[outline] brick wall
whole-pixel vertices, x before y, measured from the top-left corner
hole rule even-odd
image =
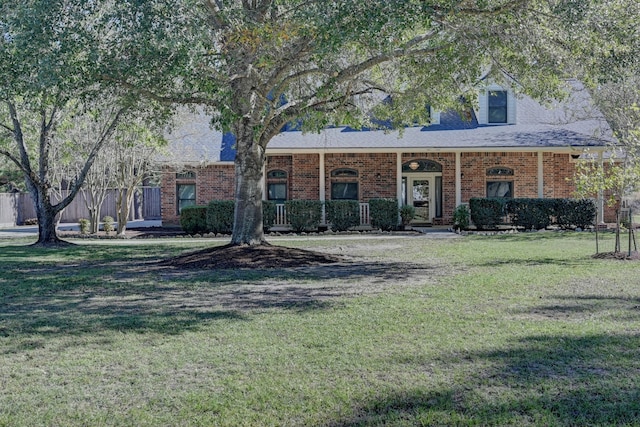
[[[291,191],[290,199],[305,200],[319,200],[319,154],[296,154],[292,156],[292,171],[290,181]]]
[[[468,202],[471,197],[486,197],[486,181],[513,181],[513,197],[533,198],[538,197],[538,162],[537,153],[497,152],[495,153],[461,153],[461,170],[464,175],[461,179],[461,194],[463,203]],[[487,170],[494,167],[505,167],[513,170],[513,176],[487,176]]]
[[[217,164],[203,167],[184,168],[187,171],[193,171],[195,174],[195,178],[176,178],[176,173],[175,169],[169,167],[163,168],[161,183],[162,190],[161,203],[162,220],[164,224],[179,224],[179,216],[177,213],[177,186],[183,184],[195,184],[196,188],[196,204],[201,205],[205,205],[212,200],[233,200],[235,188],[234,166],[225,164]]]
[[[574,197],[575,187],[573,179],[576,172],[576,163],[570,161],[570,154],[565,154],[544,153],[544,194],[545,198],[559,198]]]
[[[359,200],[365,202],[373,198],[396,198],[396,155],[393,153],[344,153],[336,154],[332,153],[325,155],[325,174],[326,178],[325,189],[327,199],[331,199],[331,186],[332,182],[352,182],[356,179],[359,185]],[[357,178],[342,178],[331,177],[331,171],[340,168],[346,168],[355,170],[359,173]]]
[[[497,152],[493,153],[461,153],[461,185],[462,202],[468,202],[471,197],[486,197],[486,181],[513,181],[513,197],[538,197],[538,155],[534,152],[525,153]],[[331,178],[331,171],[338,168],[354,169],[358,172],[359,200],[365,202],[372,198],[396,198],[396,153],[329,153],[325,156],[326,198],[330,199],[332,181],[346,180],[351,182],[355,178]],[[165,223],[177,223],[180,219],[176,213],[176,185],[196,183],[196,204],[205,204],[214,199],[232,200],[234,196],[234,166],[230,164],[217,164],[190,169],[197,173],[194,179],[176,179],[175,171],[167,168],[162,173],[162,218]],[[288,195],[290,199],[319,200],[319,154],[293,154],[267,157],[266,171],[283,170],[288,174]],[[544,198],[572,197],[575,189],[573,178],[576,168],[569,154],[543,153],[544,177]],[[416,152],[402,154],[402,162],[423,159],[434,160],[442,165],[443,195],[443,219],[435,219],[435,223],[450,224],[455,206],[455,153],[426,153]],[[514,176],[487,176],[487,169],[500,166],[513,169]],[[606,209],[605,220],[610,221],[614,218],[612,209]]]

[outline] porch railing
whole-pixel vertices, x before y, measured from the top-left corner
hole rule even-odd
[[[285,206],[284,204],[276,204],[276,216],[274,226],[281,227],[287,227],[290,225],[288,221]],[[360,222],[360,226],[371,226],[370,217],[370,211],[368,203],[359,203]],[[326,218],[323,208],[323,213],[322,224],[326,226]]]

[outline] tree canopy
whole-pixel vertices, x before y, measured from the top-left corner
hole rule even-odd
[[[196,104],[207,107],[214,126],[236,135],[236,208],[232,243],[253,245],[263,243],[261,198],[266,146],[286,123],[299,123],[304,130],[317,131],[330,124],[368,125],[373,108],[378,118],[391,120],[396,126],[427,122],[426,104],[439,109],[460,107],[460,102],[474,103],[479,80],[490,73],[495,80],[510,80],[518,89],[544,101],[561,95],[563,78],[572,73],[590,69],[592,64],[574,60],[613,50],[612,57],[632,57],[624,49],[625,32],[617,33],[621,42],[600,43],[599,36],[614,21],[607,8],[620,13],[632,0],[583,1],[577,0],[324,0],[162,0],[90,1],[76,0],[45,2],[0,2],[8,18],[0,23],[4,37],[0,74],[12,77],[2,91],[39,102],[85,96],[114,83],[121,89],[165,103]],[[632,27],[633,16],[623,18]],[[36,43],[29,45],[26,37],[32,37]]]
[[[172,3],[171,12],[160,0],[155,0],[131,9],[131,1],[120,7],[118,22],[129,21],[120,27],[119,48],[132,53],[118,69],[104,69],[105,77],[159,100],[208,105],[213,124],[236,135],[236,215],[232,242],[238,244],[259,244],[263,242],[261,215],[262,181],[266,145],[287,123],[296,122],[305,130],[318,130],[329,124],[369,125],[370,112],[377,105],[376,117],[390,120],[396,125],[427,122],[426,104],[442,109],[475,102],[475,90],[481,78],[491,72],[495,80],[508,79],[530,95],[547,100],[559,95],[568,60],[589,42],[584,24],[592,2],[526,0],[485,0],[481,1],[437,0],[360,1],[346,0],[321,1],[297,0],[184,0]],[[159,85],[154,84],[153,67],[163,72]],[[385,97],[393,102],[379,103]]]
[[[127,52],[113,52],[111,42],[112,34],[105,30],[108,23],[113,23],[109,3],[78,0],[51,0],[0,1],[0,152],[20,170],[36,207],[39,229],[38,244],[58,244],[55,218],[71,201],[80,189],[99,151],[111,137],[118,124],[138,103],[139,96],[101,78],[99,72],[102,67],[116,68]],[[99,124],[83,155],[63,134],[70,129],[63,124],[84,118]],[[68,195],[56,202],[50,197],[56,180],[54,172],[60,171],[61,163],[71,158],[81,164],[74,175],[64,177]],[[109,104],[101,103],[104,99],[112,100]]]

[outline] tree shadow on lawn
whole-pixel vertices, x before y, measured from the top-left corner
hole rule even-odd
[[[596,334],[578,337],[569,335],[550,336],[546,335],[532,336],[512,341],[511,345],[503,349],[454,355],[436,362],[443,369],[457,370],[456,378],[461,378],[460,371],[464,372],[466,378],[456,380],[457,384],[452,387],[426,390],[410,385],[403,389],[394,388],[389,392],[355,406],[355,415],[344,419],[327,421],[326,426],[345,426],[391,425],[401,422],[406,425],[636,425],[640,419],[640,334]],[[428,371],[434,361],[416,357],[400,361],[390,359],[389,364],[410,363],[411,369]],[[490,366],[480,372],[478,367]]]
[[[640,320],[640,298],[634,297],[620,297],[596,295],[554,295],[544,298],[555,303],[541,305],[523,310],[512,312],[521,318],[532,319],[561,319],[570,318],[575,321],[580,321],[590,318],[595,313],[609,313],[609,320],[626,321],[636,321]]]
[[[568,266],[577,267],[584,266],[594,263],[591,257],[568,258],[560,259],[562,258],[541,257],[540,258],[533,257],[525,259],[521,258],[495,259],[478,262],[470,262],[468,266],[479,267],[498,267],[503,265],[512,266],[530,267],[539,266],[557,265],[558,266]]]
[[[98,261],[74,261],[68,264],[22,262],[14,270],[6,269],[0,273],[0,336],[53,336],[94,334],[104,331],[175,334],[198,329],[206,322],[219,321],[247,321],[253,312],[275,309],[302,312],[313,310],[327,310],[342,304],[342,298],[379,292],[393,288],[399,289],[422,283],[440,274],[434,266],[405,263],[375,263],[362,260],[345,261],[336,264],[284,269],[200,270],[185,270],[161,265],[155,260],[132,257],[126,260]],[[29,249],[13,250],[12,256],[33,257]]]

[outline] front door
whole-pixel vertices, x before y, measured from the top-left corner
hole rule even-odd
[[[431,223],[434,216],[434,176],[409,176],[406,181],[408,185],[408,190],[406,193],[406,200],[407,204],[414,205],[416,214],[411,224],[418,224]]]

